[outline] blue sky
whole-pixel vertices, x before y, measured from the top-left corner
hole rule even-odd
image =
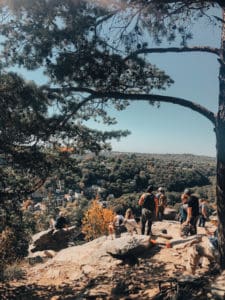
[[[216,145],[215,136],[211,122],[199,114],[186,108],[171,104],[161,104],[160,109],[152,106],[145,102],[140,101],[136,101],[129,106],[125,111],[119,112],[111,110],[111,114],[117,118],[117,125],[110,127],[106,127],[91,123],[88,124],[99,129],[127,129],[131,131],[131,135],[118,141],[112,141],[112,147],[114,151],[138,152],[147,153],[189,153],[201,155],[216,156]],[[219,66],[216,56],[212,54],[200,53],[175,53],[171,54],[151,54],[150,61],[166,71],[173,79],[176,82],[162,94],[175,96],[187,99],[203,105],[216,113],[218,105],[218,90],[219,84],[218,80]],[[196,37],[191,43],[191,45],[201,45],[219,47],[220,35],[219,27],[215,28],[211,27],[204,20],[194,28],[194,33]],[[44,79],[41,72],[22,72],[25,77],[40,83],[44,83]]]
[[[139,101],[134,103],[123,112],[114,112],[113,115],[117,117],[118,123],[115,129],[129,129],[132,133],[131,135],[118,141],[112,141],[113,150],[118,151],[140,152],[147,153],[190,153],[199,155],[216,156],[216,141],[212,123],[207,119],[201,115],[187,108],[171,104],[162,103],[159,109],[144,102]],[[173,85],[161,94],[180,97],[196,102],[206,107],[216,113],[218,105],[218,93],[219,83],[218,79],[219,69],[219,64],[215,55],[204,53],[190,53],[151,54],[149,57],[150,61],[166,71],[175,81]],[[219,47],[220,39],[220,31],[218,27],[209,26],[208,20],[204,19],[198,25],[194,27],[194,38],[191,42],[189,46],[200,45]],[[215,10],[212,14],[218,14]]]
[[[125,111],[116,114],[118,121],[117,128],[127,129],[131,130],[132,134],[119,142],[112,142],[114,151],[123,151],[152,153],[189,153],[201,155],[215,156],[216,152],[215,143],[215,136],[211,122],[199,114],[187,108],[171,104],[162,103],[160,108],[139,101],[134,103]],[[158,60],[157,65],[164,67],[168,74],[175,80],[175,84],[164,92],[164,94],[180,97],[197,102],[216,112],[218,101],[218,64],[216,58],[208,54],[173,54],[168,55],[163,55],[160,57],[155,55],[154,60]]]

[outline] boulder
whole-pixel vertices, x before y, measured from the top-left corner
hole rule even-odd
[[[94,240],[78,246],[69,247],[58,252],[55,257],[40,265],[39,264],[38,272],[42,277],[43,271],[45,274],[45,279],[56,281],[60,273],[60,278],[66,278],[66,280],[79,280],[84,276],[93,277],[94,278],[101,275],[108,276],[117,265],[123,263],[131,265],[138,264],[139,263],[138,258],[147,252],[151,251],[152,244],[148,236],[136,234],[132,236],[128,233],[124,233],[118,238],[112,239],[109,237],[103,236]]]
[[[167,220],[175,220],[177,215],[177,211],[176,210],[172,208],[166,207],[164,213],[164,219]]]
[[[32,243],[30,246],[30,252],[42,251],[45,250],[51,250],[58,251],[68,247],[71,242],[80,238],[82,239],[83,237],[81,232],[77,231],[77,229],[73,226],[66,229],[55,230],[51,229],[37,233],[32,238]]]
[[[152,246],[149,236],[134,234],[136,235],[131,235],[127,233],[122,233],[121,237],[113,239],[113,240],[109,237],[104,236],[82,245],[68,248],[61,251],[53,258],[53,261],[66,261],[90,265],[97,264],[102,261],[104,265],[107,261],[112,260],[112,256],[117,259],[121,260],[123,256],[130,255],[141,256],[145,251],[149,250]]]

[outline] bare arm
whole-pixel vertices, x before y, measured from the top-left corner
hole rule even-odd
[[[192,207],[188,207],[187,210],[187,222],[191,222],[190,221],[192,214]]]

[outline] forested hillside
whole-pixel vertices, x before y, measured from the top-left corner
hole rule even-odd
[[[210,195],[211,188],[207,187],[212,185],[216,170],[215,165],[215,159],[210,157],[198,156],[184,154],[180,155],[176,155],[142,154],[114,153],[96,156],[88,156],[80,158],[75,157],[70,169],[64,170],[56,175],[53,179],[49,180],[45,187],[55,186],[56,188],[59,180],[65,190],[83,191],[87,198],[93,198],[96,188],[98,191],[99,197],[105,200],[108,195],[112,195],[116,198],[120,197],[125,194],[142,192],[149,185],[153,185],[156,190],[160,186],[166,187],[167,192],[174,193],[181,193],[185,187],[197,187],[198,192],[202,193],[213,202],[213,194]]]

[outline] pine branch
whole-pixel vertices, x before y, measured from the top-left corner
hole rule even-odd
[[[170,96],[166,96],[154,94],[129,94],[117,92],[101,92],[95,91],[91,89],[85,88],[85,92],[86,92],[90,94],[92,99],[107,99],[105,98],[112,99],[121,99],[133,101],[138,100],[154,102],[160,102],[176,104],[185,107],[189,108],[199,113],[204,116],[208,119],[215,125],[216,123],[216,117],[214,113],[203,106],[195,102],[181,98],[177,97]],[[67,87],[69,88],[63,87],[65,88],[56,88],[52,89],[53,92],[60,92],[64,91],[75,92],[79,92],[84,91],[82,87],[79,91],[79,87]],[[49,93],[50,91],[51,89],[49,89]]]
[[[217,48],[214,48],[206,46],[197,46],[193,47],[176,47],[158,48],[144,48],[136,51],[130,54],[126,57],[124,59],[125,61],[129,59],[134,58],[138,55],[140,54],[157,53],[170,53],[175,52],[173,53],[192,52],[203,52],[215,54],[219,56],[220,52],[221,51]]]

